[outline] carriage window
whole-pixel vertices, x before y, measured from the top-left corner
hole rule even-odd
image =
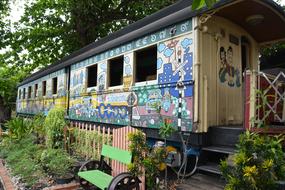
[[[109,87],[122,85],[123,83],[123,66],[124,58],[125,57],[122,56],[109,60],[109,74],[108,72],[109,80]]]
[[[19,89],[18,99],[20,100],[22,97],[22,91],[23,90]]]
[[[46,96],[46,81],[43,81],[42,84],[42,96]]]
[[[92,66],[91,66],[87,68],[87,87],[90,88],[88,87],[93,87],[97,86],[97,64]]]
[[[53,94],[57,94],[57,77],[56,77],[52,79],[52,92]]]
[[[26,97],[26,88],[24,88],[23,91],[23,99],[27,98]]]
[[[155,46],[151,46],[153,47],[146,48],[135,52],[135,76],[136,76],[135,79],[136,82],[140,82],[154,80],[156,79],[157,71],[157,47]]]
[[[28,99],[30,99],[31,98],[32,88],[30,85],[28,88]]]
[[[37,97],[38,89],[38,84],[35,84],[35,86],[34,97]]]

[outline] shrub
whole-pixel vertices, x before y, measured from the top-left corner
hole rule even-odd
[[[71,171],[70,170],[70,169],[75,162],[64,150],[60,149],[47,149],[42,152],[40,160],[41,165],[51,174],[56,177],[62,177]]]
[[[145,168],[146,183],[147,187],[154,190],[159,189],[159,184],[156,183],[158,177],[160,173],[160,169],[161,163],[163,163],[166,157],[166,152],[164,147],[159,147],[152,149],[148,146],[145,139],[146,139],[143,133],[139,131],[139,132],[134,133],[130,133],[128,137],[131,142],[129,146],[129,148],[132,153],[133,158],[133,162],[128,166],[128,170],[135,176],[140,176],[143,174],[141,170],[141,168]]]
[[[33,119],[32,123],[34,132],[38,135],[42,137],[43,136],[45,135],[45,129],[44,127],[45,117],[43,113],[40,113],[36,114],[33,118]]]
[[[273,137],[265,136],[255,133],[246,132],[246,133],[241,135],[238,146],[238,151],[233,157],[232,163],[225,161],[221,161],[221,171],[227,182],[226,188],[224,189],[231,190],[240,190],[244,189],[249,190],[253,190],[260,189],[258,190],[276,189],[276,181],[285,179],[285,160],[281,142],[284,140],[279,136]]]
[[[62,108],[54,108],[50,110],[44,122],[44,125],[46,129],[46,143],[48,148],[58,148],[63,146],[63,132],[64,128],[67,124],[65,120],[65,110]]]
[[[9,134],[9,136],[10,138],[19,140],[21,139],[28,134],[30,134],[32,131],[32,125],[30,119],[27,119],[19,117],[16,117],[10,120],[6,123],[5,122],[5,127],[7,127]]]

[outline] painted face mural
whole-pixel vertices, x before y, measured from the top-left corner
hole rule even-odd
[[[221,83],[224,83],[228,85],[226,86],[233,87],[239,87],[241,86],[240,77],[240,72],[239,68],[235,68],[233,61],[233,57],[234,55],[233,50],[231,46],[230,45],[226,52],[225,47],[221,47],[220,50],[220,62],[219,79]]]

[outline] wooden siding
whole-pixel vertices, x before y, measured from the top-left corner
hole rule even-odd
[[[200,130],[207,131],[208,126],[223,125],[239,124],[243,123],[243,108],[244,104],[243,95],[242,69],[241,60],[241,37],[244,36],[248,39],[250,44],[249,59],[250,69],[257,70],[258,58],[258,46],[252,37],[244,30],[230,21],[220,17],[213,16],[205,24],[208,28],[208,32],[201,32],[200,53],[201,63],[200,84],[201,98],[204,98],[205,106],[201,106],[202,109],[201,120],[206,120]],[[231,72],[235,76],[230,79],[229,74],[225,74],[224,80],[221,80],[221,62],[220,55],[221,47],[223,47],[226,54],[231,48],[233,53],[232,60],[232,64],[227,64],[226,70],[232,70],[227,72]],[[238,43],[230,42],[230,34],[238,39]],[[217,34],[220,34],[223,33],[220,37],[217,38]],[[240,86],[238,82],[238,77],[239,77]]]

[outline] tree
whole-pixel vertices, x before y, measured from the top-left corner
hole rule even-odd
[[[15,57],[14,64],[21,65],[30,65],[25,69],[29,72],[39,67],[43,67],[59,60],[63,57],[111,33],[152,13],[157,11],[162,8],[175,2],[175,0],[146,0],[142,1],[132,0],[84,0],[80,1],[72,0],[37,0],[32,3],[27,3],[25,7],[25,13],[18,23],[16,23],[16,30],[11,39],[11,45],[14,52],[16,52]]]

